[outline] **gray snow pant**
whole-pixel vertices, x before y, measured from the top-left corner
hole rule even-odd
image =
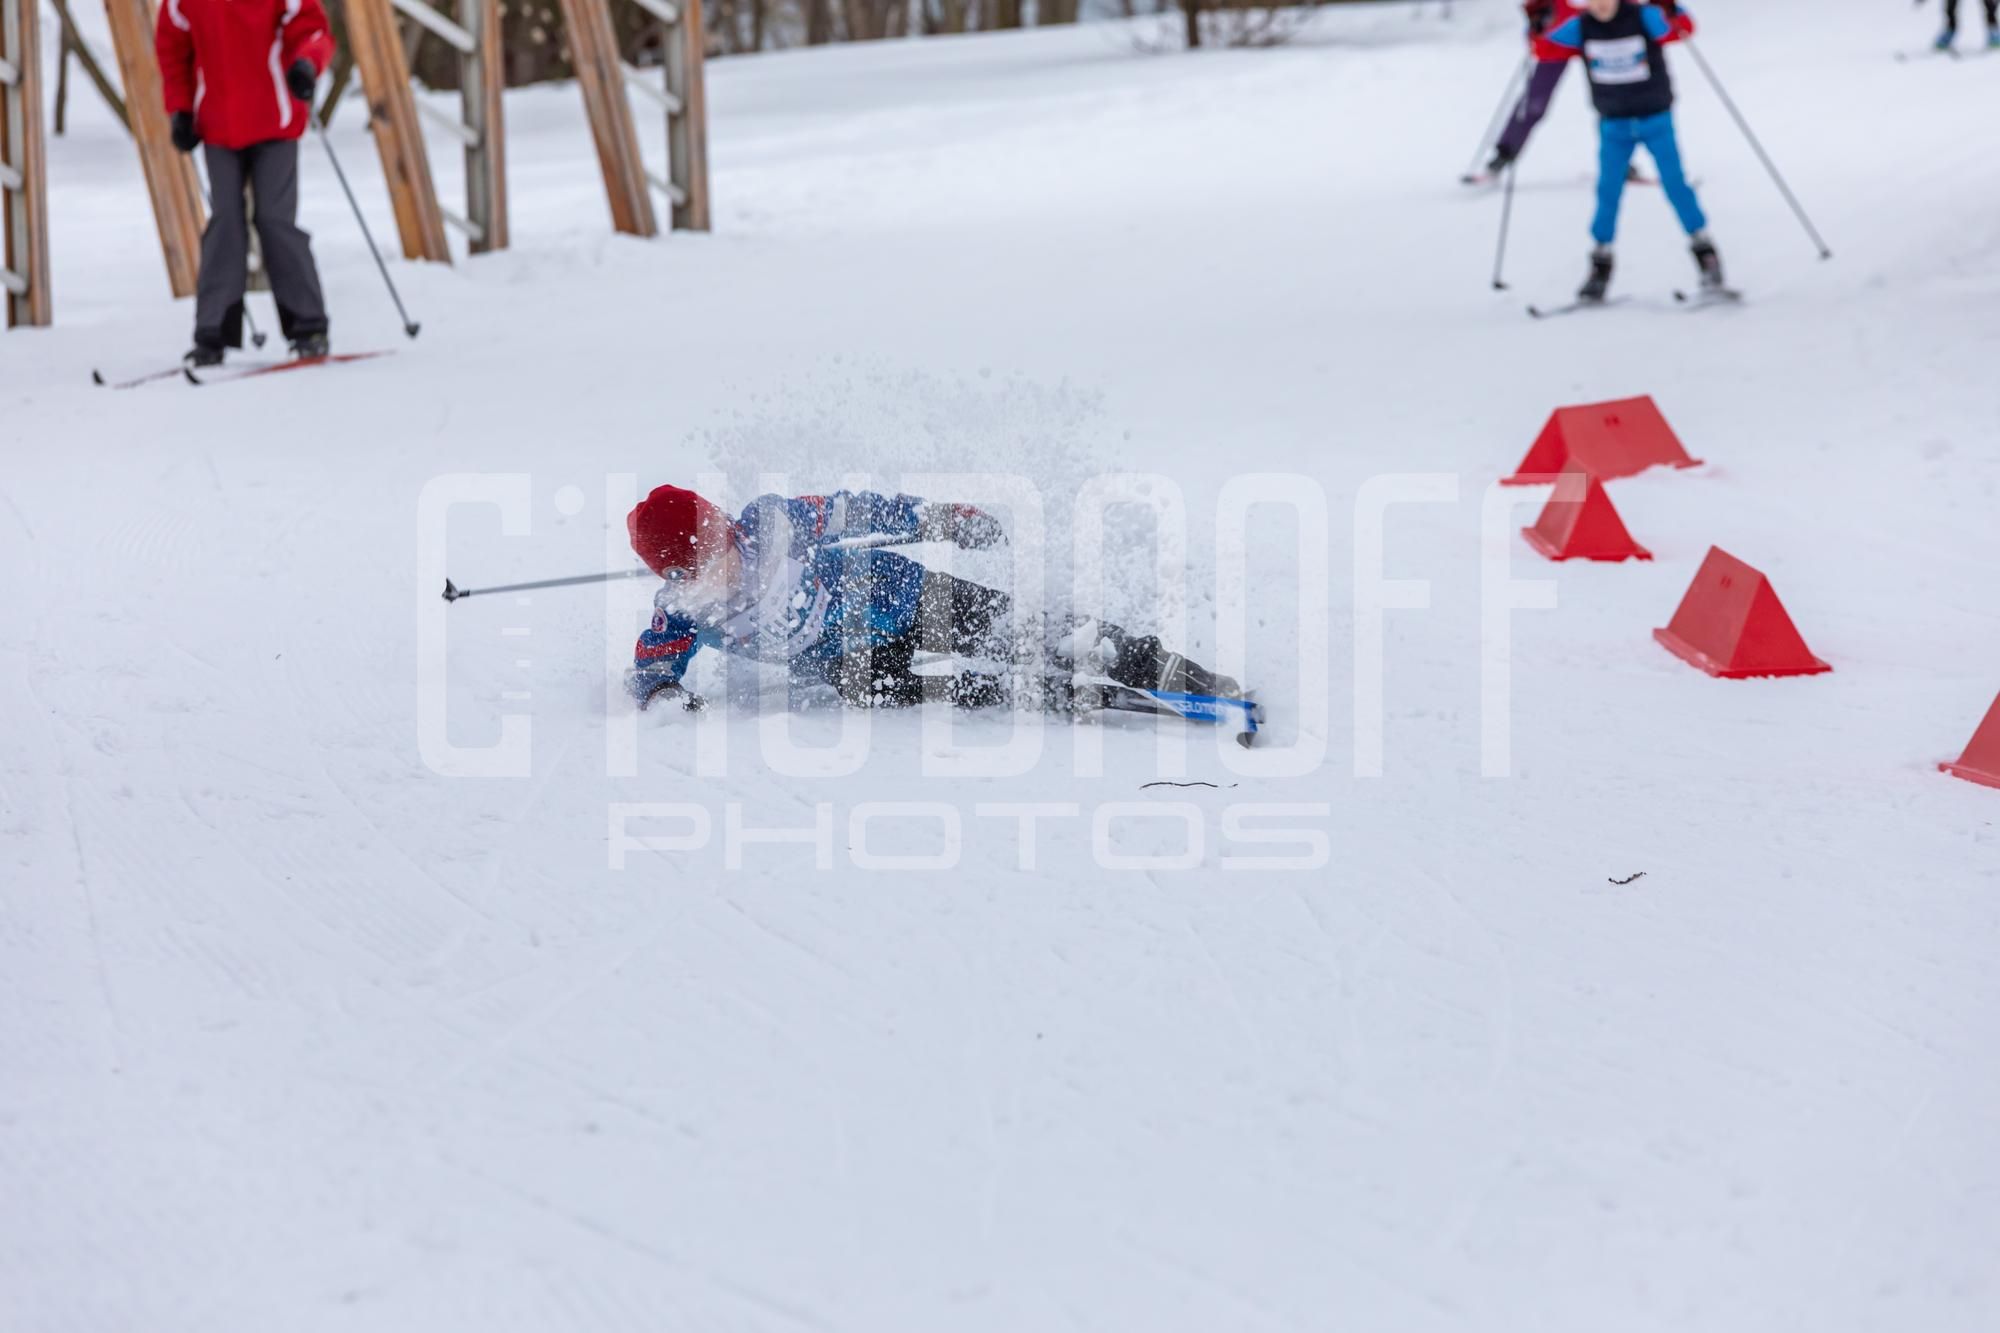
[[[264,262],[278,308],[282,333],[288,341],[327,331],[328,323],[308,234],[295,225],[298,187],[298,140],[270,140],[238,150],[204,144],[214,210],[203,236],[193,341],[200,347],[241,347],[242,305],[247,278],[249,236],[245,204],[246,183],[255,195],[255,222]]]

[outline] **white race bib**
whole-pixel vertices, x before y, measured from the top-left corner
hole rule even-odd
[[[1610,39],[1585,40],[1584,49],[1592,81],[1600,84],[1613,85],[1640,83],[1647,81],[1651,73],[1646,41],[1643,35]]]

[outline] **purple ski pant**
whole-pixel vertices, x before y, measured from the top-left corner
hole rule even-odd
[[[1496,145],[1496,150],[1510,160],[1519,155],[1535,125],[1543,118],[1569,61],[1536,61],[1523,95],[1508,119]]]

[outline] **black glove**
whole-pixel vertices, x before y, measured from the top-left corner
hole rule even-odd
[[[638,704],[641,711],[647,710],[654,701],[662,697],[678,697],[685,712],[698,712],[705,709],[707,702],[704,697],[686,690],[677,682],[663,681],[647,692]]]
[[[179,111],[172,114],[170,121],[170,138],[174,147],[184,153],[191,153],[202,141],[196,129],[193,113],[189,111]]]
[[[919,517],[919,535],[930,541],[950,541],[962,549],[984,549],[1003,544],[1007,541],[1004,528],[998,519],[973,505],[934,503],[923,506]]]
[[[317,71],[309,60],[302,58],[293,62],[286,72],[286,83],[293,97],[309,104],[313,101],[317,83]]]

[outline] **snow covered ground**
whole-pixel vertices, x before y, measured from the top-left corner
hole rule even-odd
[[[1878,5],[1774,0],[1706,9],[1703,46],[1837,251],[1820,264],[1712,93],[1677,53],[1683,141],[1745,308],[1683,315],[1663,301],[1691,270],[1662,200],[1628,198],[1618,286],[1641,302],[1547,325],[1522,317],[1582,275],[1593,127],[1574,73],[1523,166],[1505,296],[1487,288],[1498,203],[1453,183],[1519,50],[1509,5],[1340,10],[1287,50],[1146,55],[1121,25],[736,59],[712,66],[715,233],[641,242],[612,237],[573,88],[509,96],[515,249],[450,268],[394,267],[425,333],[391,359],[210,389],[94,390],[88,369],[144,370],[184,347],[190,307],[168,301],[136,160],[81,86],[71,135],[50,145],[59,326],[0,339],[0,1325],[23,1330],[1067,1329],[1978,1330],[1999,1324],[2000,793],[1940,776],[2000,686],[2000,243],[1991,61],[1893,61],[1928,32]],[[1163,752],[1152,727],[1024,728],[1025,762],[981,778],[918,715],[877,716],[832,759],[783,754],[743,694],[695,719],[629,712],[614,685],[647,594],[639,585],[442,604],[436,590],[624,564],[620,496],[711,471],[800,491],[942,471],[1009,474],[1046,500],[1048,568],[1067,586],[1071,502],[1095,476],[1160,473],[1186,510],[1188,592],[1116,522],[1102,602],[1138,622],[1161,584],[1202,655],[1239,610],[1274,743],[1247,758],[1201,733]],[[1551,580],[1560,605],[1511,615],[1510,777],[1482,776],[1481,510],[1554,405],[1651,392],[1705,468],[1613,483],[1651,565],[1547,566],[1510,539],[1513,577]],[[1831,676],[1711,681],[1651,642],[1712,542],[1765,569]],[[394,346],[398,327],[324,161],[307,145],[305,200],[342,347]],[[1385,612],[1380,777],[1357,777],[1355,573],[1380,527],[1385,576],[1429,581],[1428,608]],[[391,228],[370,146],[350,105],[334,133],[381,237]],[[1235,478],[1302,505],[1258,508],[1240,550],[1216,516]],[[614,806],[679,806],[629,829],[699,850],[619,853]],[[980,805],[1060,803],[1024,872],[1016,823]],[[825,852],[803,844],[729,843],[736,828],[810,830],[825,819]],[[1195,868],[1112,869],[1091,848],[1100,821],[1113,856],[1192,860]],[[793,718],[796,746],[837,747],[841,716]],[[1252,594],[1241,604],[1212,591],[1240,553]],[[1006,719],[961,724],[959,743],[1001,746]],[[1318,868],[1258,871],[1225,860],[1302,854]],[[1365,511],[1404,485],[1458,497]],[[896,855],[956,862],[946,871],[865,869]]]

